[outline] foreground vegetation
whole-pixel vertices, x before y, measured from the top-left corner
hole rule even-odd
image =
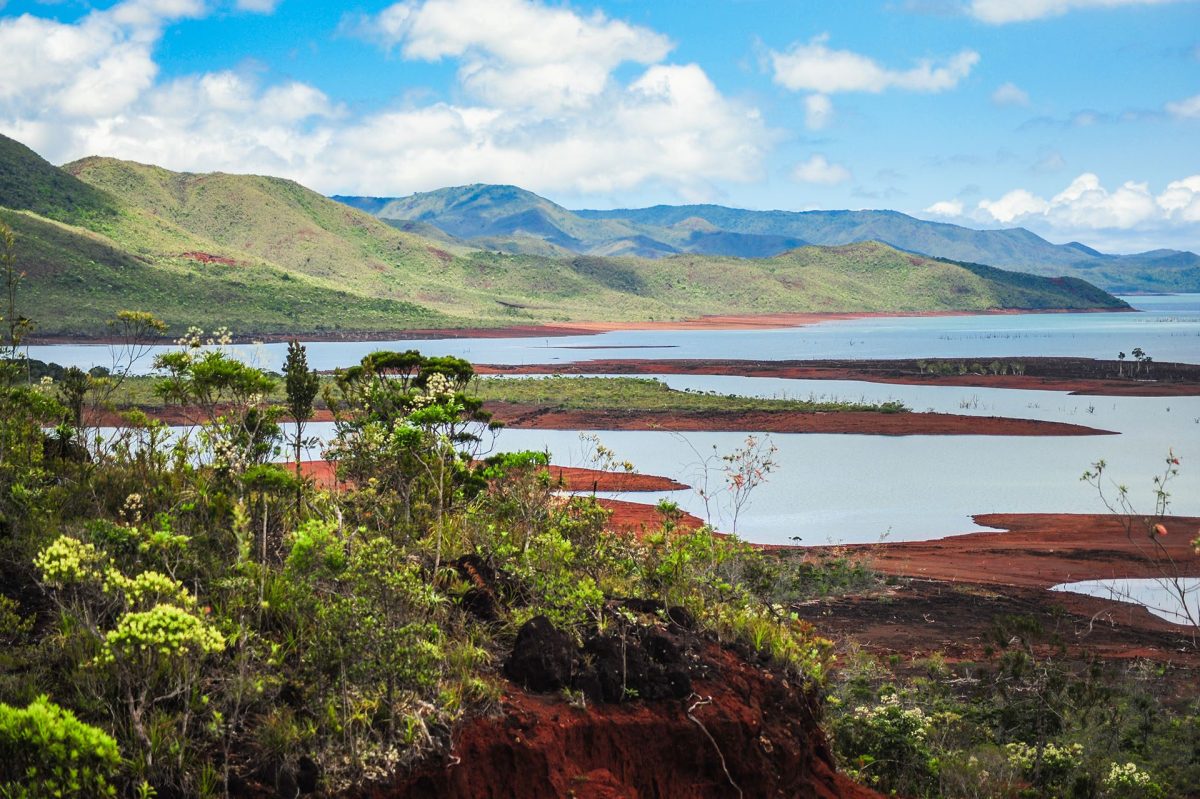
[[[565,410],[697,412],[868,412],[901,413],[909,410],[902,402],[871,403],[815,395],[805,399],[759,398],[675,389],[660,381],[650,378],[613,377],[609,378],[552,376],[519,378],[475,377],[467,387],[471,394],[486,402],[510,403]],[[159,379],[145,376],[131,376],[122,380],[119,388],[106,395],[108,409],[123,410],[137,409],[155,415],[170,407],[171,403],[158,391]],[[30,368],[34,378],[48,377],[60,382],[67,371],[56,364],[32,362]],[[264,401],[281,404],[287,399],[283,381],[277,380],[264,394]],[[322,374],[319,379],[322,386],[336,387],[336,377]],[[314,409],[329,410],[325,400],[318,394]]]
[[[986,636],[986,658],[951,662],[937,652],[924,658],[880,657],[852,647],[841,655],[838,674],[830,686],[827,724],[844,768],[863,782],[889,794],[917,797],[1106,797],[1117,799],[1159,799],[1170,796],[1193,796],[1200,779],[1200,702],[1195,693],[1194,672],[1155,661],[1108,662],[1068,653],[1065,639],[1031,616],[999,615]]]
[[[661,610],[675,608],[720,642],[739,643],[810,686],[823,677],[828,644],[782,608],[800,572],[710,531],[675,532],[676,509],[664,504],[662,530],[639,541],[606,530],[606,512],[591,498],[559,498],[544,453],[488,454],[493,426],[470,387],[474,369],[459,359],[380,351],[323,384],[294,345],[282,382],[229,356],[220,343],[188,333],[178,349],[157,358],[156,397],[199,410],[199,423],[179,433],[135,410],[106,434],[88,426],[86,408],[113,401],[145,343],[164,326],[149,314],[123,312],[113,328],[123,334],[126,371],[34,378],[18,347],[30,327],[14,306],[18,272],[6,245],[3,276],[9,299],[0,378],[0,793],[4,797],[203,796],[341,789],[388,776],[447,745],[456,722],[495,705],[502,689],[501,669],[526,623],[548,625],[577,644],[600,641],[615,646],[669,622]],[[332,494],[307,482],[296,467],[277,463],[304,443],[304,425],[282,427],[282,417],[310,420],[319,393],[336,420],[327,455],[351,488]],[[621,598],[642,599],[632,611]],[[636,701],[629,689],[616,701]]]

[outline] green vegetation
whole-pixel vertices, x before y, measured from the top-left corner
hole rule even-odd
[[[427,328],[456,328],[586,320],[625,321],[681,319],[707,314],[831,311],[898,311],[1123,307],[1121,302],[1081,281],[1057,281],[924,258],[872,243],[832,248],[808,247],[758,261],[726,256],[683,255],[662,259],[576,255],[555,245],[532,255],[510,255],[411,233],[286,180],[259,176],[177,174],[157,167],[105,158],[87,158],[56,169],[16,142],[0,137],[0,174],[17,178],[0,181],[0,220],[18,232],[17,254],[27,275],[27,313],[40,321],[39,335],[105,335],[104,322],[123,307],[152,307],[171,327],[206,326],[215,307],[227,323],[246,334],[334,335]]]
[[[888,663],[860,651],[848,652],[831,686],[828,722],[838,755],[849,772],[883,792],[916,797],[1002,797],[1039,796],[1141,799],[1185,795],[1200,779],[1200,762],[1194,744],[1200,731],[1200,709],[1192,690],[1178,694],[1171,684],[1189,684],[1187,675],[1157,663],[1107,664],[1068,658],[1061,638],[1030,617],[999,617],[988,635],[988,658],[951,663],[938,654],[908,664]]]
[[[671,389],[667,384],[651,378],[550,376],[513,378],[475,377],[470,385],[470,392],[484,401],[534,405],[548,409],[647,411],[698,413],[709,412],[735,413],[744,412],[868,412],[901,413],[910,410],[903,403],[896,401],[872,403],[813,396],[806,399],[770,399]],[[152,377],[128,377],[122,381],[119,390],[107,395],[108,408],[119,410],[137,409],[152,413],[165,409],[169,403],[157,389],[159,381]],[[288,405],[288,417],[294,418],[284,380],[265,388],[264,396],[269,401]],[[33,363],[35,377],[48,376],[58,381],[62,380],[66,371],[54,364]],[[310,377],[318,382],[318,387],[336,385],[334,376]],[[326,401],[318,395],[314,398],[313,409],[327,409]]]
[[[526,404],[569,410],[612,410],[682,412],[743,412],[766,411],[825,412],[877,412],[894,413],[908,411],[901,402],[868,403],[813,397],[806,399],[765,399],[703,392],[674,390],[661,381],[649,378],[609,377],[573,377],[553,376],[544,378],[524,378],[482,379],[478,385],[478,395],[485,400]]]
[[[1082,279],[1111,292],[1200,291],[1200,256],[1189,252],[1159,250],[1131,255],[1107,255],[1075,242],[1056,246],[1025,229],[975,230],[954,225],[921,220],[893,211],[752,211],[712,205],[662,206],[639,209],[571,211],[518,187],[475,184],[394,198],[336,198],[397,225],[435,226],[464,244],[526,254],[575,253],[584,255],[662,257],[683,253],[748,257],[771,257],[807,244],[837,246],[875,240],[908,252],[1054,277],[1063,275]]]
[[[558,498],[542,452],[480,457],[492,426],[475,395],[470,363],[411,352],[377,352],[320,386],[337,428],[327,454],[348,487],[332,494],[277,463],[290,446],[280,423],[288,404],[304,416],[317,384],[297,347],[280,401],[280,381],[228,356],[218,332],[211,344],[189,330],[174,351],[158,356],[152,390],[159,401],[192,407],[199,425],[178,437],[136,410],[101,437],[80,410],[122,395],[127,375],[64,371],[62,381],[37,379],[18,353],[25,326],[13,321],[0,348],[0,793],[12,797],[296,795],[297,790],[334,792],[393,774],[431,753],[445,752],[459,720],[494,707],[503,685],[499,676],[527,626],[552,625],[586,664],[584,644],[620,652],[675,623],[666,609],[689,618],[689,635],[753,652],[800,686],[813,687],[823,678],[829,645],[777,602],[806,580],[798,562],[774,559],[707,529],[681,534],[673,509],[664,506],[662,530],[641,541],[607,530],[607,512],[591,498]],[[162,325],[150,315],[125,312],[119,321],[131,359]],[[639,701],[632,686],[612,698],[599,683],[592,701]],[[2,282],[12,287],[21,280],[5,246]]]

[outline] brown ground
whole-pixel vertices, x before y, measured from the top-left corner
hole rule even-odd
[[[1063,582],[1120,577],[1160,577],[1156,564],[1168,557],[1175,562],[1180,576],[1200,576],[1200,556],[1195,553],[1190,542],[1200,534],[1200,517],[1168,517],[1164,522],[1169,534],[1151,542],[1144,529],[1135,527],[1128,535],[1120,517],[1106,514],[986,514],[973,517],[978,524],[1003,530],[995,533],[976,532],[930,541],[842,547],[844,551],[868,554],[875,568],[887,574],[942,580],[1036,588],[1046,588]]]
[[[573,709],[558,695],[537,696],[512,687],[502,699],[495,718],[476,718],[455,735],[452,756],[393,783],[355,793],[356,799],[560,799],[749,799],[753,797],[810,797],[814,799],[871,799],[880,795],[836,773],[830,749],[818,723],[815,696],[769,672],[750,665],[731,652],[710,644],[702,655],[709,677],[693,682],[694,695],[684,700],[631,701],[618,704],[589,704],[586,711]]]
[[[509,427],[566,430],[746,431],[774,433],[809,433],[901,435],[992,435],[1027,436],[1103,435],[1111,432],[1074,424],[1000,417],[982,417],[952,414],[856,412],[812,413],[790,411],[700,412],[625,411],[617,410],[561,410],[532,405],[492,402],[484,406]]]
[[[550,465],[551,478],[563,483],[565,490],[587,492],[658,492],[688,489],[690,487],[669,478],[652,475],[598,470],[586,468]]]
[[[932,385],[1062,391],[1084,395],[1123,396],[1200,396],[1200,368],[1177,365],[1187,376],[1169,380],[1139,380],[1046,374],[1002,375],[965,374],[945,375],[921,374],[912,365],[913,361],[789,361],[646,359],[605,359],[565,364],[476,365],[479,374],[641,374],[722,375],[795,379],[852,380],[901,385]],[[1086,366],[1106,363],[1088,359],[1004,358],[1004,362],[1019,361],[1049,370],[1077,363],[1080,372],[1100,371]]]
[[[688,486],[665,477],[602,471],[583,468],[552,465],[550,469],[553,479],[561,479],[565,490],[579,492],[647,492],[680,490]],[[653,504],[598,497],[597,502],[611,512],[609,523],[612,528],[637,535],[660,526],[661,518]],[[302,473],[324,488],[334,488],[338,485],[332,464],[322,460],[301,462]],[[697,529],[705,523],[694,515],[685,513],[677,523],[683,529]]]
[[[619,322],[607,321],[583,321],[548,324],[529,324],[500,327],[406,329],[390,331],[349,331],[334,333],[328,331],[296,332],[285,334],[237,335],[235,339],[238,343],[288,341],[296,338],[306,342],[327,341],[373,341],[431,339],[548,337],[585,335],[622,330],[692,330],[773,329],[811,325],[824,322],[866,318],[920,317],[987,315],[1007,315],[1033,313],[1066,313],[1111,312],[1131,309],[1054,310],[1048,309],[1033,311],[1013,309],[971,311],[796,313],[729,315],[710,315],[680,320]],[[86,343],[123,343],[111,337],[81,335],[77,336],[30,336],[29,344]]]
[[[1156,548],[1142,529],[1129,534],[1116,516],[1102,515],[1044,514],[991,514],[974,517],[979,524],[1004,528],[1006,532],[966,534],[933,541],[839,547],[840,552],[865,556],[873,568],[885,574],[906,578],[881,596],[853,596],[807,606],[801,611],[827,635],[850,639],[873,651],[917,657],[940,651],[955,659],[981,659],[997,625],[1006,617],[1020,616],[1035,620],[1048,637],[1076,652],[1116,661],[1147,658],[1200,669],[1200,654],[1190,630],[1165,621],[1134,604],[1046,590],[1062,582],[1118,577],[1159,577],[1162,573],[1156,565],[1169,557],[1177,565],[1168,572],[1180,576],[1200,576],[1200,558],[1189,543],[1200,531],[1200,517],[1170,517],[1164,520],[1169,535],[1157,538],[1164,548],[1155,559]]]
[[[1074,424],[1002,417],[984,417],[937,413],[911,413],[849,412],[813,413],[789,411],[751,411],[747,412],[707,411],[700,412],[626,411],[620,409],[568,410],[529,404],[486,402],[483,408],[494,414],[495,420],[517,429],[587,430],[709,431],[891,435],[992,435],[1025,436],[1108,435],[1113,432]],[[195,425],[202,420],[197,409],[176,406],[141,408],[149,416],[171,425]],[[88,416],[87,423],[94,425],[117,425],[122,423],[119,412],[104,411]],[[330,412],[319,408],[310,421],[332,421]]]

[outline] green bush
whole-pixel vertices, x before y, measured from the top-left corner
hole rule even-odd
[[[115,796],[117,791],[112,783],[121,765],[121,757],[115,740],[100,729],[79,721],[71,711],[62,709],[43,694],[23,709],[0,703],[0,795],[6,799],[36,799],[43,796],[61,799]]]

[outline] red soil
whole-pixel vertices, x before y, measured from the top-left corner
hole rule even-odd
[[[789,411],[712,412],[627,411],[616,409],[586,410],[563,410],[517,403],[487,402],[483,408],[494,414],[495,420],[516,429],[681,431],[854,434],[899,436],[912,435],[972,435],[1051,436],[1108,435],[1113,432],[1074,424],[1002,417],[982,417],[952,414],[856,412],[812,413]],[[193,425],[202,421],[198,410],[175,405],[142,409],[151,417],[172,425]],[[88,417],[88,424],[113,425],[122,423],[119,412],[103,411]],[[648,488],[599,488],[603,491],[673,490],[664,486]],[[332,421],[332,416],[327,410],[318,409],[310,421]]]
[[[853,365],[823,365],[819,362],[672,360],[646,360],[605,359],[567,364],[476,365],[478,374],[641,374],[720,375],[798,379],[851,380],[900,385],[931,385],[1061,391],[1084,395],[1123,396],[1200,396],[1200,381],[1141,381],[1110,379],[1050,377],[1029,375],[943,375],[903,373],[879,362],[863,361]],[[1003,360],[1031,360],[1015,358]]]
[[[212,263],[232,266],[237,264],[235,260],[227,257],[218,256],[207,253],[195,251],[197,252],[190,252],[182,253],[180,257],[201,263],[214,264]]]
[[[598,498],[597,502],[611,512],[609,527],[615,530],[641,535],[648,531],[658,530],[662,523],[662,518],[654,506],[643,503],[612,499]],[[704,521],[698,517],[685,512],[677,523],[677,529],[684,531],[694,530],[704,526]]]
[[[867,799],[880,796],[836,773],[831,752],[817,721],[817,699],[801,687],[748,664],[728,651],[709,644],[704,654],[711,677],[696,682],[690,700],[634,701],[613,705],[589,705],[586,711],[573,709],[558,697],[537,696],[512,688],[503,698],[496,718],[477,718],[456,733],[451,756],[390,785],[380,785],[357,794],[364,799],[432,798],[447,799],[618,799],[694,799],[783,796],[822,799]]]
[[[965,534],[933,541],[838,547],[839,553],[864,556],[872,568],[885,574],[914,579],[890,590],[884,602],[878,597],[847,597],[800,609],[824,634],[847,637],[875,651],[903,653],[913,658],[940,651],[952,658],[976,659],[984,657],[994,626],[1005,618],[1028,617],[1076,654],[1119,660],[1147,658],[1200,668],[1200,655],[1187,628],[1169,623],[1136,604],[1046,590],[1059,583],[1106,578],[1180,576],[1200,576],[1200,558],[1190,544],[1200,530],[1199,517],[1170,517],[1164,520],[1169,535],[1156,539],[1165,548],[1159,552],[1142,527],[1128,534],[1119,517],[1099,514],[991,514],[974,517],[979,524],[1004,528],[1005,532]]]
[[[329,341],[378,341],[422,339],[551,337],[584,335],[623,330],[707,330],[772,329],[810,325],[824,322],[865,318],[964,316],[979,315],[1007,315],[1033,313],[1080,313],[1093,311],[1057,310],[1048,309],[1035,311],[1000,309],[979,311],[941,311],[888,313],[872,312],[750,314],[742,315],[712,315],[683,320],[626,322],[592,321],[566,322],[554,324],[529,324],[500,327],[404,329],[389,331],[348,331],[337,333],[326,331],[297,331],[285,334],[268,333],[235,337],[239,343],[257,341],[269,342],[286,341],[296,338],[306,342]],[[110,337],[81,335],[77,336],[34,336],[29,338],[30,343],[43,344],[88,342],[115,343]],[[1094,309],[1094,312],[1111,312],[1121,309]],[[202,253],[186,253],[185,257],[193,255],[207,255]]]
[[[639,491],[670,491],[688,487],[667,478],[650,475],[626,474],[571,467],[550,466],[553,479],[562,478],[566,491],[632,492]],[[609,525],[614,529],[639,535],[648,530],[658,529],[662,519],[653,505],[614,499],[598,498],[597,502],[610,511]],[[333,465],[326,461],[302,461],[301,470],[304,475],[322,487],[331,489],[338,487]],[[680,528],[691,530],[703,526],[703,520],[685,513],[678,523]]]
[[[1104,514],[986,514],[973,517],[978,524],[1003,530],[995,533],[977,532],[930,541],[848,546],[843,549],[869,555],[874,568],[887,574],[983,584],[1046,588],[1063,582],[1122,577],[1157,577],[1161,575],[1158,565],[1168,556],[1175,564],[1180,576],[1200,576],[1200,558],[1190,545],[1200,532],[1200,517],[1168,517],[1164,522],[1169,534],[1151,542],[1143,527],[1127,532],[1119,516]]]
[[[687,489],[686,485],[665,477],[632,473],[612,472],[576,467],[552,465],[548,468],[553,480],[561,482],[564,489],[568,491],[625,492],[651,492]],[[337,484],[332,463],[322,460],[301,461],[301,470],[304,475],[323,487],[330,488]]]
[[[666,477],[633,473],[615,472],[576,467],[552,465],[550,471],[552,479],[561,482],[567,491],[622,492],[657,492],[682,490],[690,487]]]
[[[698,431],[746,431],[776,433],[804,433],[902,435],[982,435],[1037,436],[1094,435],[1112,434],[1108,431],[1065,423],[997,417],[981,417],[951,414],[856,412],[814,413],[786,411],[714,412],[678,412],[599,410],[560,410],[531,405],[493,402],[484,406],[509,427],[563,430],[625,430]]]

